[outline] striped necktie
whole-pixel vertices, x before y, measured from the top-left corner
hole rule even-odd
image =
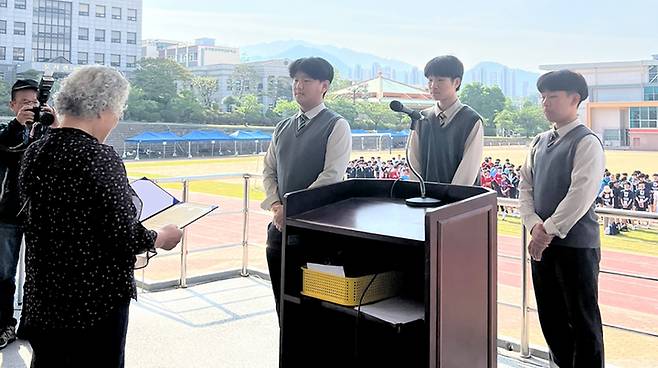
[[[307,124],[309,121],[308,117],[304,114],[300,114],[298,118],[298,125],[297,130],[299,131],[303,129]]]
[[[559,135],[557,129],[553,129],[552,133],[549,139],[548,145],[549,147],[555,143],[559,137]]]
[[[440,121],[440,126],[444,126],[446,122],[447,118],[445,111],[441,111],[438,115],[439,123]]]

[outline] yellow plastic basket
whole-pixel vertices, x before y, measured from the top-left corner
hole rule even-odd
[[[358,277],[343,277],[308,269],[302,266],[303,276],[302,295],[319,299],[346,306],[357,306],[364,291],[375,274]],[[363,299],[362,304],[370,303],[390,297],[394,296],[398,291],[400,284],[400,273],[393,271],[378,274],[368,289]]]

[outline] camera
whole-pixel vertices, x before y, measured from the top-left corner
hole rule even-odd
[[[38,86],[38,94],[37,99],[39,103],[39,106],[35,106],[31,111],[35,114],[34,115],[33,123],[40,123],[43,127],[48,127],[53,124],[55,120],[53,115],[49,113],[40,111],[46,104],[50,96],[50,93],[55,81],[53,77],[44,75],[41,79]]]

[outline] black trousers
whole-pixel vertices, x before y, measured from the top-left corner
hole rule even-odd
[[[598,281],[600,254],[600,248],[574,248],[559,246],[550,246],[545,250],[541,262],[532,261],[532,273],[539,318],[543,333],[552,355],[553,361],[561,368],[604,368],[604,350],[602,324],[598,301]]]
[[[80,368],[85,367],[124,368],[126,336],[129,316],[129,303],[115,309],[103,320],[92,328],[76,330],[69,329],[63,330],[29,330],[29,340],[33,350],[31,368],[46,368],[55,367]]]
[[[267,240],[266,257],[275,300],[277,315],[280,316],[281,275],[282,247],[282,233],[278,230],[276,228],[273,223],[269,223],[267,230]]]

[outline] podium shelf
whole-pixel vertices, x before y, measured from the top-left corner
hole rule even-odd
[[[314,230],[329,231],[345,235],[405,244],[410,243],[421,245],[425,242],[425,214],[428,209],[408,207],[403,199],[364,197],[356,197],[329,204],[288,218],[287,225]]]

